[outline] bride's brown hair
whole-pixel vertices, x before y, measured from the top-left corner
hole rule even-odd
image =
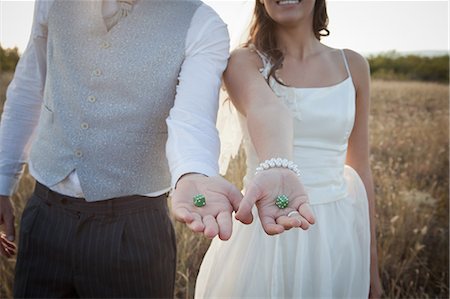
[[[254,45],[258,51],[262,52],[269,58],[272,65],[268,78],[273,77],[278,81],[278,80],[274,74],[282,65],[284,58],[282,51],[278,47],[275,32],[275,23],[267,13],[262,3],[258,0],[256,0],[252,23],[250,29],[249,39],[245,46]],[[316,0],[313,14],[313,29],[315,37],[320,40],[322,36],[328,36],[330,32],[327,28],[328,22],[328,18],[325,0]]]

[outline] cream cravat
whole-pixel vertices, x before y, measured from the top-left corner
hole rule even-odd
[[[105,24],[108,30],[109,30],[114,26],[123,18],[128,16],[131,11],[136,0],[117,0],[118,4],[119,4],[119,8],[116,12],[116,13],[109,17],[104,18]]]

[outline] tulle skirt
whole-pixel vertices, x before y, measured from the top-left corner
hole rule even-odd
[[[316,224],[306,231],[299,229],[292,229],[276,236],[268,236],[263,230],[256,212],[254,222],[248,226],[237,221],[233,222],[233,234],[230,240],[224,242],[215,237],[203,260],[197,280],[195,294],[195,298],[212,298],[216,297],[237,298],[367,298],[369,293],[370,275],[370,231],[367,195],[362,181],[353,169],[346,167],[344,173],[348,188],[348,196],[328,203],[311,205],[316,218]]]

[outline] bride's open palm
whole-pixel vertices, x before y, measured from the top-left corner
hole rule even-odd
[[[315,222],[314,216],[310,208],[307,194],[299,178],[293,171],[283,168],[272,168],[258,173],[248,185],[243,199],[240,205],[235,218],[246,224],[253,222],[253,216],[251,212],[253,205],[257,206],[259,217],[264,230],[267,234],[272,235],[281,233],[285,230],[297,227],[307,230],[309,226]],[[289,201],[287,207],[281,208],[275,204],[277,197],[285,195]]]

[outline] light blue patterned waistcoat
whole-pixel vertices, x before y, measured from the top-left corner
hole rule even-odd
[[[47,62],[47,74],[42,111],[30,156],[35,171],[48,187],[61,181],[76,169],[85,197],[89,200],[98,200],[134,194],[144,194],[164,189],[170,186],[170,175],[165,152],[167,129],[165,121],[174,102],[179,71],[184,58],[186,34],[195,11],[200,5],[199,1],[144,0],[137,2],[131,13],[108,31],[105,26],[101,10],[101,1],[76,1],[56,0],[50,9],[48,29]]]

